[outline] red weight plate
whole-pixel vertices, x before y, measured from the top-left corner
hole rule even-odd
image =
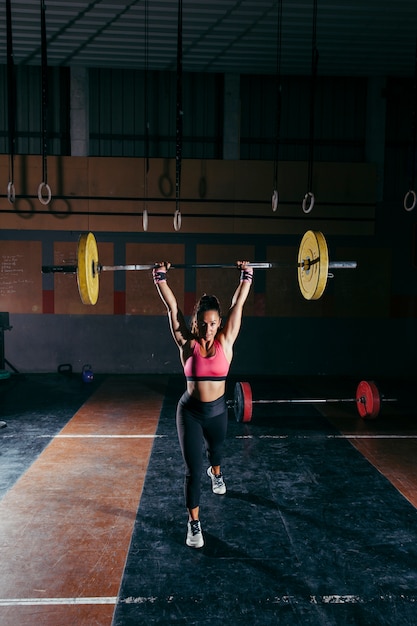
[[[241,422],[250,422],[252,417],[252,394],[250,384],[246,382],[238,382],[235,384],[234,397],[234,409],[236,421]]]
[[[241,383],[244,402],[243,422],[250,422],[252,418],[252,393],[250,384],[247,382],[243,382]]]
[[[379,391],[376,385],[373,381],[361,381],[357,388],[356,395],[357,407],[359,414],[362,418],[375,419],[379,414],[381,401]]]

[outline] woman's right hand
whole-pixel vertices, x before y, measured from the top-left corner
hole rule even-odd
[[[152,271],[153,280],[155,285],[157,285],[167,280],[167,273],[170,267],[171,267],[171,263],[162,261],[162,262],[155,263],[155,265]]]
[[[169,262],[165,261],[155,262],[155,268],[159,269],[161,271],[167,272],[170,268],[172,264]]]

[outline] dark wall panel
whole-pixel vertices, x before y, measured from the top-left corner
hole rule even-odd
[[[312,319],[307,323],[301,319],[281,318],[264,318],[260,324],[255,318],[245,317],[240,335],[236,343],[231,374],[241,377],[253,375],[345,375],[369,379],[380,376],[409,377],[415,366],[415,347],[417,338],[417,326],[415,320],[382,320]],[[5,356],[20,372],[54,372],[60,364],[71,363],[74,372],[81,373],[83,364],[91,364],[93,371],[108,373],[181,373],[177,346],[173,342],[165,316],[152,317],[132,316],[102,317],[34,316],[10,314],[11,331],[5,332]],[[408,344],[404,343],[404,332],[408,338]]]

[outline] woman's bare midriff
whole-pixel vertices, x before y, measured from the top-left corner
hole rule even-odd
[[[189,394],[202,402],[211,402],[216,400],[224,395],[226,385],[225,381],[187,381],[187,390]]]

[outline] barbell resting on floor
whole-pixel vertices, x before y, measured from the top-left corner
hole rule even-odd
[[[300,398],[268,400],[253,400],[251,387],[248,382],[237,382],[235,385],[233,401],[227,401],[228,406],[233,408],[235,416],[237,422],[242,422],[247,423],[252,420],[253,404],[313,404],[336,403],[356,403],[356,407],[360,417],[370,419],[376,419],[380,412],[381,402],[396,402],[397,398],[386,398],[381,395],[375,382],[363,380],[357,386],[355,398]]]
[[[299,287],[304,298],[308,300],[316,300],[321,297],[326,287],[330,269],[353,269],[357,267],[357,262],[351,261],[329,262],[327,242],[322,232],[309,230],[304,235],[299,246],[297,267]],[[152,270],[156,264],[115,265],[107,266],[99,263],[97,242],[92,232],[81,234],[78,241],[77,258],[77,265],[64,265],[42,266],[42,273],[72,273],[77,275],[77,280],[80,297],[84,305],[95,305],[98,299],[99,291],[99,276],[101,272],[112,271],[125,271]],[[237,267],[232,264],[173,264],[171,269],[212,268],[225,269]],[[266,269],[284,267],[289,265],[273,262],[249,263],[254,269]]]

